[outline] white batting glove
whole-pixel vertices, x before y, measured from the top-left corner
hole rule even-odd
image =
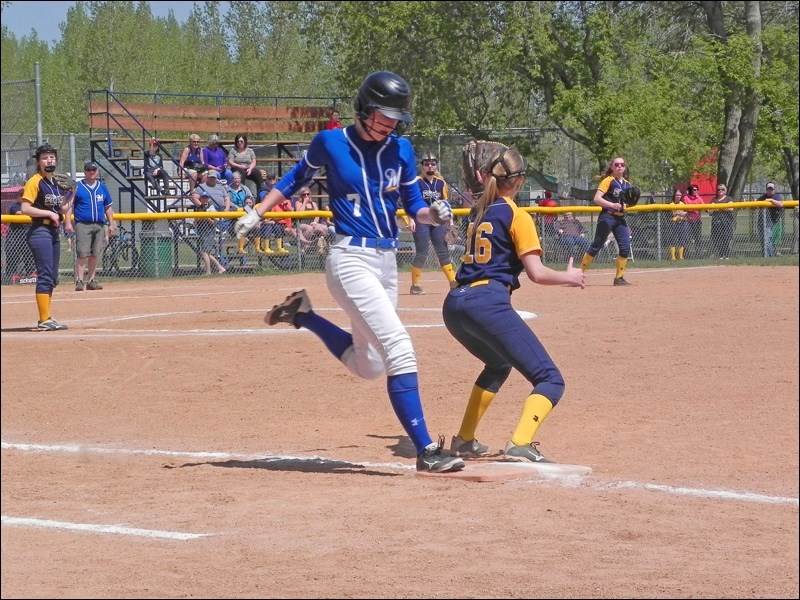
[[[451,205],[447,201],[439,199],[431,203],[429,210],[429,220],[433,226],[439,226],[450,223],[453,215]]]
[[[262,219],[254,209],[238,219],[234,225],[234,229],[237,239],[241,239],[247,236],[247,235]]]

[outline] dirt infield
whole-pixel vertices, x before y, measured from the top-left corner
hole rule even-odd
[[[345,326],[320,274],[108,283],[103,291],[75,293],[65,284],[54,295],[54,316],[71,327],[65,332],[31,332],[36,316],[32,286],[2,287],[2,597],[179,598],[313,597],[390,598],[798,597],[798,267],[718,267],[637,271],[633,266],[625,276],[635,285],[614,289],[609,270],[590,270],[587,289],[547,288],[526,282],[513,298],[564,373],[568,391],[538,434],[544,454],[558,461],[592,467],[591,476],[478,483],[414,475],[413,448],[391,411],[383,379],[363,382],[349,375],[309,331],[263,325],[264,310],[299,287],[307,288],[317,312]],[[432,434],[455,435],[478,365],[443,329],[440,309],[447,285],[441,273],[427,272],[424,296],[408,296],[409,274],[403,274],[399,311],[415,342],[427,420]],[[515,425],[529,386],[514,372],[485,417],[478,438],[500,451]]]

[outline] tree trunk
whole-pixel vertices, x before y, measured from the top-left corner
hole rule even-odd
[[[753,87],[731,82],[728,87],[728,92],[725,102],[725,122],[718,162],[718,181],[726,184],[730,195],[734,198],[741,198],[745,189],[752,164],[754,149],[754,137],[758,122],[762,100],[758,93]],[[753,55],[751,60],[752,80],[757,80],[761,72],[763,46],[761,41],[762,27],[760,4],[758,1],[745,1],[745,12],[746,30],[753,43]],[[723,2],[703,2],[710,30],[725,42],[727,37],[721,6]]]

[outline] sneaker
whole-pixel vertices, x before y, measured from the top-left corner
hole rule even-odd
[[[65,325],[59,323],[52,318],[46,320],[38,322],[37,329],[40,331],[49,331],[66,330],[69,328]]]
[[[412,285],[410,289],[410,294],[413,295],[420,295],[424,294],[423,288],[419,286]]]
[[[450,453],[455,456],[466,457],[484,456],[489,454],[489,448],[487,445],[481,444],[475,439],[469,441],[465,441],[461,438],[455,435],[452,439],[450,447]]]
[[[267,314],[264,320],[269,325],[275,325],[278,323],[285,323],[293,325],[296,329],[300,327],[294,323],[297,313],[309,313],[312,309],[310,301],[305,290],[303,289],[288,296],[283,303],[274,306]]]
[[[431,443],[417,458],[416,467],[417,471],[426,471],[438,473],[453,472],[462,470],[465,466],[464,461],[457,457],[451,456],[444,451],[443,447],[444,441],[444,437],[440,436],[438,443]]]
[[[82,280],[78,280],[75,284],[75,291],[84,291],[85,289],[85,285],[83,281]]]
[[[506,445],[504,454],[505,454],[505,461],[518,462],[547,463],[553,462],[545,457],[538,449],[539,442],[532,442],[528,445],[518,446],[510,441]]]
[[[623,277],[619,277],[614,279],[613,284],[615,286],[625,286],[630,285],[630,283],[626,281]]]
[[[102,290],[104,287],[93,279],[88,282],[88,283],[86,287],[88,290]]]

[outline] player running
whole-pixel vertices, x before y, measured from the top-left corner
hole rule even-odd
[[[417,471],[448,472],[461,470],[465,464],[460,458],[449,456],[439,443],[432,442],[426,425],[419,392],[417,362],[410,336],[397,315],[398,279],[396,253],[398,247],[396,213],[400,203],[408,214],[424,223],[439,225],[449,222],[452,212],[449,204],[440,200],[427,207],[421,196],[417,182],[414,148],[407,139],[399,136],[403,127],[411,121],[411,88],[403,78],[391,72],[379,71],[366,77],[359,88],[354,104],[356,118],[351,126],[319,132],[313,139],[306,154],[292,170],[284,176],[252,211],[240,218],[236,225],[237,237],[243,237],[276,205],[310,182],[317,171],[325,167],[336,235],[326,260],[326,283],[332,295],[351,320],[352,335],[314,312],[305,290],[296,291],[270,310],[264,320],[269,324],[286,323],[311,330],[354,375],[371,380],[386,372],[388,393],[394,411],[417,450]]]
[[[514,203],[514,198],[525,181],[526,163],[518,151],[496,142],[471,141],[464,149],[465,179],[477,200],[469,216],[465,254],[456,278],[459,287],[449,292],[443,306],[444,321],[448,330],[465,348],[485,365],[474,384],[458,435],[453,437],[450,450],[454,455],[470,457],[489,454],[489,447],[476,441],[475,434],[482,417],[513,368],[519,371],[534,387],[525,401],[519,422],[505,448],[505,460],[519,462],[551,462],[540,453],[533,439],[539,427],[562,396],[565,385],[561,374],[535,334],[515,311],[510,301],[512,291],[520,287],[519,274],[524,270],[530,280],[541,285],[562,285],[585,288],[584,274],[570,258],[565,271],[555,271],[543,265],[541,258],[542,250],[534,221]]]

